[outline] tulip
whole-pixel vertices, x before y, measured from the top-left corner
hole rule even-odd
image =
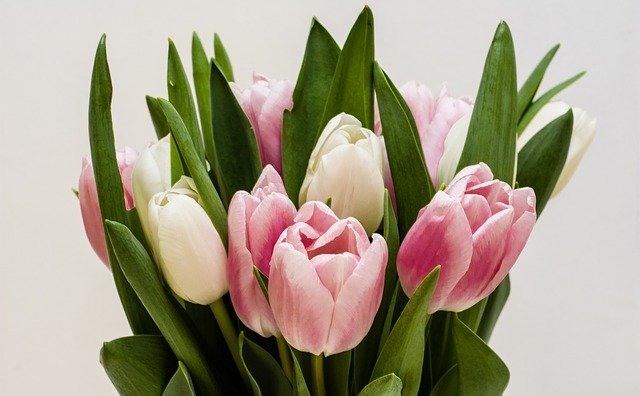
[[[426,164],[433,183],[437,188],[438,184],[438,166],[444,150],[444,144],[451,127],[463,116],[470,113],[473,107],[473,100],[467,97],[456,98],[450,95],[446,87],[442,88],[440,94],[436,97],[425,84],[415,81],[411,81],[400,87],[400,92],[407,104],[414,118],[417,127]]]
[[[293,83],[289,81],[271,79],[259,74],[254,74],[254,83],[250,88],[242,90],[234,83],[230,84],[235,95],[248,118],[256,136],[263,166],[271,164],[278,172],[282,172],[282,157],[281,148],[283,115],[284,111],[292,108]]]
[[[228,211],[229,247],[229,289],[231,300],[239,319],[249,328],[264,337],[279,336],[280,334],[268,302],[254,272],[254,268],[258,269],[263,276],[269,276],[271,259],[274,246],[283,231],[292,224],[296,213],[296,208],[286,194],[284,185],[280,176],[271,165],[266,165],[251,194],[244,191],[238,191],[231,200]]]
[[[440,310],[459,312],[472,306],[490,294],[506,276],[523,249],[536,221],[535,194],[531,188],[512,189],[507,183],[493,179],[493,175],[487,164],[481,163],[461,170],[445,190],[437,192],[430,203],[421,210],[415,223],[410,229],[402,243],[397,256],[397,269],[402,288],[408,296],[412,295],[422,280],[437,266],[441,266],[439,278],[428,309],[430,313]]]
[[[105,236],[104,231],[103,220],[100,209],[94,173],[91,160],[89,156],[83,157],[82,169],[78,186],[78,196],[80,204],[81,212],[86,234],[93,249],[103,263],[108,267],[110,266]],[[116,152],[116,157],[123,188],[125,205],[127,210],[134,208],[134,202],[132,192],[132,170],[138,156],[138,152],[126,146],[124,150]]]
[[[182,299],[196,304],[209,305],[224,295],[228,289],[226,251],[220,236],[199,202],[199,197],[192,179],[183,176],[170,190],[154,195],[149,202],[148,217],[151,239],[158,263],[168,285]]]
[[[548,103],[542,107],[527,126],[519,137],[517,143],[517,150],[520,151],[530,139],[552,121],[564,114],[571,108],[573,111],[574,120],[571,139],[567,158],[559,178],[551,195],[552,198],[559,193],[568,183],[577,168],[585,153],[594,138],[596,129],[596,120],[590,117],[581,109],[574,107],[572,109],[568,104],[558,101]]]
[[[299,200],[301,204],[308,201],[331,201],[331,209],[340,218],[354,217],[361,222],[368,234],[374,232],[380,224],[383,214],[384,186],[383,176],[384,150],[383,144],[379,137],[365,127],[353,116],[341,113],[329,121],[321,134],[311,155],[305,177],[300,191]]]
[[[133,171],[133,194],[139,217],[146,237],[150,239],[150,231],[148,217],[148,208],[150,199],[158,193],[166,191],[171,188],[170,140],[170,136],[168,135],[155,143],[151,144],[141,152],[140,156]]]
[[[275,320],[284,338],[290,345],[299,350],[327,356],[349,350],[360,343],[369,330],[381,301],[388,252],[385,240],[379,234],[373,234],[371,243],[361,224],[354,218],[339,220],[327,206],[320,202],[308,202],[302,206],[295,218],[295,223],[283,232],[274,248],[270,269],[268,293]]]

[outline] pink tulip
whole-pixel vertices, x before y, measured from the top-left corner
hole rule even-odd
[[[439,184],[437,178],[438,166],[444,150],[444,142],[452,126],[463,116],[471,111],[473,106],[473,100],[467,97],[456,98],[451,96],[445,86],[436,98],[425,84],[415,81],[411,81],[400,87],[400,92],[405,100],[416,122],[427,167],[433,183],[437,188]]]
[[[282,171],[281,149],[283,112],[292,107],[293,82],[285,80],[274,80],[259,74],[254,74],[254,84],[249,88],[244,90],[232,83],[232,88],[240,104],[247,116],[255,132],[263,165],[271,164],[278,172]]]
[[[269,277],[269,299],[277,325],[287,342],[296,349],[319,355],[323,353],[327,356],[352,349],[362,340],[369,330],[381,301],[387,257],[387,244],[379,234],[373,234],[371,243],[361,224],[354,218],[339,220],[328,206],[318,201],[311,201],[303,205],[295,218],[295,223],[283,232],[274,248]]]
[[[78,186],[78,196],[80,204],[81,212],[86,234],[93,249],[103,263],[108,267],[110,267],[103,225],[103,221],[100,210],[94,174],[91,160],[89,156],[83,157],[82,169]],[[123,184],[125,205],[127,210],[133,209],[134,205],[132,186],[132,174],[134,166],[138,156],[137,152],[129,147],[125,147],[124,151],[116,153],[117,161],[122,183]]]
[[[267,165],[251,194],[240,190],[233,196],[228,212],[229,246],[228,257],[229,289],[232,302],[239,318],[248,327],[265,337],[280,334],[269,305],[254,274],[254,267],[258,268],[263,275],[268,276],[270,271],[270,262],[274,246],[283,230],[292,224],[296,213],[296,208],[287,196],[281,177],[272,166]]]
[[[506,276],[523,249],[535,223],[536,219],[534,191],[530,188],[513,189],[506,183],[493,179],[493,174],[485,163],[463,168],[444,191],[439,191],[428,205],[421,210],[416,221],[407,234],[398,252],[397,265],[400,282],[406,294],[411,296],[420,283],[436,266],[441,265],[441,270],[437,285],[429,306],[430,313],[440,310],[460,312],[472,306],[490,294]]]

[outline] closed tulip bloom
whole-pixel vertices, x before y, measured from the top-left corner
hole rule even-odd
[[[493,175],[487,164],[481,163],[461,170],[445,190],[437,192],[430,203],[421,210],[414,225],[410,229],[402,243],[397,256],[397,265],[400,282],[406,294],[411,297],[421,281],[439,264],[441,269],[437,285],[429,305],[430,314],[439,310],[459,312],[469,308],[490,294],[506,276],[523,249],[536,221],[535,194],[531,188],[512,189],[507,183],[493,179]]]
[[[227,269],[227,257],[224,245],[217,231],[199,202],[199,197],[191,179],[183,176],[171,190],[154,195],[149,203],[148,216],[152,244],[162,273],[167,283],[174,292],[184,300],[197,304],[208,305],[222,297],[228,291]]]
[[[552,193],[551,198],[556,195],[566,186],[573,175],[589,146],[595,137],[596,127],[596,120],[588,116],[586,112],[581,109],[575,107],[571,108],[568,104],[560,101],[555,101],[547,104],[540,109],[519,137],[517,143],[517,148],[519,152],[530,139],[552,121],[564,114],[570,109],[572,109],[574,119],[570,144],[566,161],[556,185]]]
[[[255,267],[265,276],[269,276],[273,248],[282,232],[291,225],[296,214],[296,208],[286,194],[282,179],[271,165],[266,165],[251,194],[241,190],[233,196],[228,209],[229,255],[228,267],[229,275],[229,290],[232,303],[239,318],[246,326],[264,337],[279,336],[280,334],[270,307],[254,272]]]
[[[444,149],[444,144],[451,127],[461,118],[473,110],[473,100],[467,97],[456,98],[450,95],[446,87],[442,88],[438,96],[434,95],[426,85],[417,81],[411,81],[400,87],[400,92],[407,104],[415,120],[428,170],[433,183],[436,187],[439,185],[437,176],[438,168]]]
[[[150,234],[148,218],[148,207],[150,199],[158,193],[166,191],[171,188],[170,142],[170,136],[168,135],[159,141],[151,144],[141,152],[140,156],[133,171],[133,193],[139,217],[146,237],[150,239]]]
[[[292,107],[292,98],[294,86],[292,82],[285,80],[275,80],[259,74],[254,74],[254,83],[249,89],[242,89],[233,83],[231,85],[235,95],[248,118],[255,132],[263,166],[271,164],[278,172],[282,172],[282,156],[281,149],[283,113]]]
[[[305,178],[300,191],[299,200],[301,204],[308,201],[331,201],[331,209],[339,218],[356,217],[369,235],[379,227],[383,214],[384,184],[383,177],[384,149],[382,140],[371,131],[367,129],[353,116],[342,113],[330,120],[320,136],[310,158]]]
[[[81,212],[86,234],[93,249],[103,263],[108,267],[110,266],[102,218],[100,210],[94,173],[91,160],[89,156],[83,157],[82,169],[78,186],[78,196],[80,204]],[[134,208],[134,202],[132,192],[132,171],[138,157],[138,152],[126,146],[124,150],[116,152],[116,157],[123,188],[125,205],[127,210]]]
[[[354,218],[339,220],[327,206],[320,202],[308,202],[301,207],[295,219],[295,223],[283,232],[274,248],[269,277],[269,299],[276,322],[283,336],[290,345],[299,350],[327,356],[349,350],[359,344],[369,330],[381,301],[387,257],[387,244],[379,234],[373,234],[371,243],[361,224]]]

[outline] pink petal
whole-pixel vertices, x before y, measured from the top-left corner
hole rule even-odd
[[[251,193],[252,195],[257,196],[261,199],[267,194],[274,192],[280,193],[286,195],[286,190],[284,184],[280,175],[271,165],[264,166],[264,168]],[[262,196],[258,196],[259,193]]]
[[[315,229],[320,233],[326,232],[333,224],[339,220],[337,216],[333,212],[326,204],[318,201],[310,201],[301,206],[294,220],[298,222],[306,223]]]
[[[339,254],[322,254],[314,257],[310,260],[320,280],[324,286],[331,294],[334,301],[336,300],[342,289],[343,285],[350,276],[358,264],[360,257],[354,255],[349,253],[343,253]]]
[[[335,223],[323,234],[307,248],[310,258],[320,254],[329,253],[333,253],[348,252],[359,256],[365,252],[369,245],[369,240],[365,230],[357,220],[352,218],[348,218]]]
[[[460,198],[470,188],[478,184],[493,180],[493,175],[489,167],[483,163],[479,163],[479,164],[467,166],[458,172],[454,178],[449,184],[445,190],[447,194]]]
[[[470,194],[463,196],[461,202],[471,228],[472,233],[475,233],[478,228],[484,224],[491,216],[492,212],[486,199],[480,195]]]
[[[78,195],[85,232],[92,248],[103,263],[108,267],[110,267],[108,254],[102,219],[98,199],[94,175],[91,160],[88,156],[84,156],[82,163],[82,169],[78,185]]]

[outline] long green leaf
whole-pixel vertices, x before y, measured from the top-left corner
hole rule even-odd
[[[486,163],[491,169],[495,178],[502,180],[510,184],[514,181],[514,171],[516,156],[516,124],[517,92],[515,54],[511,34],[508,26],[505,22],[501,22],[497,29],[486,59],[482,78],[476,99],[464,148],[457,169],[482,162]]]
[[[215,153],[213,143],[213,136],[211,120],[210,70],[211,63],[197,34],[194,31],[192,39],[192,59],[194,84],[201,127],[206,157],[213,168],[215,162]]]
[[[394,183],[398,213],[398,226],[400,235],[404,236],[414,222],[420,209],[427,204],[435,193],[424,160],[414,119],[403,98],[381,68],[376,63],[374,67],[375,85],[378,103],[389,164]]]
[[[195,332],[191,327],[184,311],[165,287],[156,266],[144,248],[127,227],[119,223],[107,220],[107,232],[110,243],[121,264],[125,276],[156,323],[177,358],[189,367],[199,391],[206,394],[218,394],[220,390],[216,381],[213,376],[214,371],[207,358]]]
[[[505,278],[489,297],[479,326],[477,332],[478,336],[488,343],[491,335],[494,329],[498,319],[505,305],[510,293],[510,278],[508,274]]]
[[[210,78],[212,103],[212,125],[218,172],[216,174],[223,203],[227,206],[235,192],[240,190],[251,191],[262,170],[261,161],[255,134],[244,112],[235,97],[223,74],[215,63],[211,66],[211,74]]]
[[[89,103],[89,136],[91,151],[91,157],[94,173],[101,215],[103,219],[112,219],[127,224],[127,215],[125,207],[123,187],[117,163],[111,114],[112,86],[106,51],[106,36],[102,35],[96,51],[92,73]],[[107,246],[111,268],[115,284],[129,324],[134,334],[157,334],[157,328],[122,273],[119,263],[111,248]]]
[[[563,169],[568,153],[571,140],[573,124],[573,113],[570,108],[566,113],[548,124],[528,141],[518,154],[518,163],[517,180],[520,187],[531,187],[535,191],[536,199],[536,212],[539,216],[549,200]]]
[[[174,107],[166,100],[158,98],[158,102],[164,113],[171,130],[172,135],[179,149],[181,155],[184,160],[192,178],[193,178],[199,194],[201,198],[203,207],[207,213],[225,244],[227,240],[227,216],[221,200],[211,181],[203,164],[199,160],[197,153],[188,135],[185,125]]]
[[[365,6],[352,28],[347,38],[338,60],[328,99],[324,111],[318,134],[331,118],[343,112],[350,114],[362,122],[364,127],[373,130],[373,100],[374,96],[373,85],[374,39],[374,30],[373,15],[369,7]]]
[[[359,396],[376,396],[380,395],[391,396],[400,396],[402,393],[402,389],[403,385],[401,379],[397,376],[395,374],[391,373],[375,380],[366,385],[358,395]]]
[[[307,384],[305,380],[304,374],[296,354],[296,351],[291,348],[290,349],[293,365],[293,390],[294,396],[310,396]]]
[[[239,338],[240,357],[249,375],[249,381],[255,396],[262,395],[291,395],[293,391],[291,385],[277,361],[266,351],[258,345],[245,337],[241,331]]]
[[[338,396],[349,396],[349,387],[350,371],[352,356],[352,351],[346,351],[341,353],[329,356],[323,359],[324,372],[325,378],[325,385],[327,394]]]
[[[517,101],[517,115],[516,119],[519,121],[527,108],[532,102],[544,76],[548,67],[553,59],[561,44],[557,44],[547,52],[547,53],[539,63],[525,82],[518,92]]]
[[[196,108],[187,76],[182,63],[178,52],[172,40],[169,41],[167,77],[168,98],[184,122],[200,160],[204,163],[205,155],[198,119]]]
[[[161,108],[158,104],[156,98],[147,95],[145,98],[146,102],[158,140],[162,139],[164,137],[170,133],[170,129],[167,123]]]
[[[125,396],[146,394],[151,395],[160,395],[171,377],[177,365],[175,356],[162,336],[156,335],[137,335],[117,339],[109,342],[105,342],[100,351],[100,361],[118,393]]]
[[[429,394],[429,396],[446,396],[457,395],[459,394],[458,389],[458,367],[456,363],[440,378],[434,387]]]
[[[382,300],[377,312],[370,330],[363,340],[354,350],[353,356],[354,364],[354,379],[357,392],[361,389],[368,383],[378,352],[385,322],[390,305],[393,300],[394,289],[397,281],[396,257],[399,246],[399,237],[398,230],[392,203],[388,191],[385,191],[385,199],[383,223],[384,227],[384,231],[383,235],[388,247],[388,260],[385,272],[385,280]],[[384,334],[385,339],[389,334]]]
[[[392,330],[377,360],[371,376],[371,381],[391,373],[395,373],[401,379],[403,384],[402,395],[416,395],[420,387],[425,346],[425,333],[430,316],[427,312],[428,305],[436,285],[439,273],[441,267],[436,267],[422,282],[406,306]]]
[[[196,394],[191,377],[187,368],[182,362],[179,362],[178,368],[164,390],[163,396],[196,396]]]
[[[217,33],[214,33],[214,54],[215,60],[219,67],[228,82],[234,82],[234,77],[233,70],[231,62],[227,52],[222,42]]]
[[[452,337],[458,363],[458,395],[468,396],[475,395],[481,396],[488,395],[502,395],[509,381],[509,371],[503,361],[470,329],[455,316],[452,325]]]
[[[545,105],[551,101],[554,97],[562,91],[570,86],[586,74],[585,70],[555,86],[541,96],[530,105],[518,124],[517,131],[519,136],[526,128],[534,117],[540,110]]]
[[[294,202],[298,201],[299,191],[305,176],[310,156],[315,144],[318,130],[324,126],[320,124],[322,115],[328,96],[340,52],[339,48],[332,37],[320,23],[314,19],[311,27],[301,68],[293,94],[293,107],[291,111],[285,111],[283,120],[282,147],[283,176],[288,195]]]

